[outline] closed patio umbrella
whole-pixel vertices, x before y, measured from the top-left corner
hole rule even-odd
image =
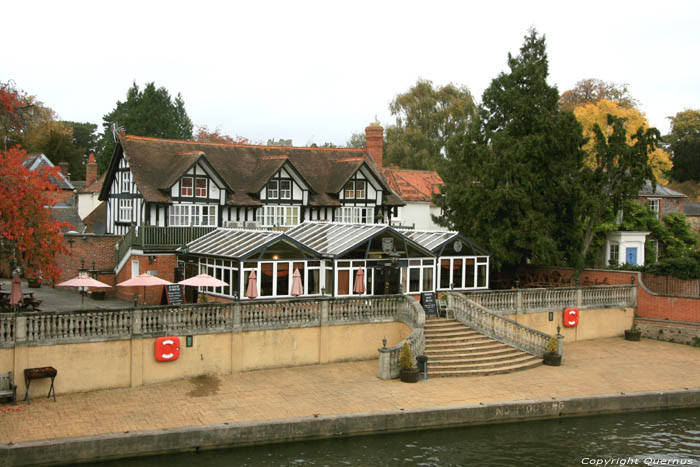
[[[86,275],[80,275],[74,278],[56,285],[58,287],[82,287],[105,288],[111,288],[111,286],[105,283],[96,280]],[[84,301],[84,295],[81,294],[81,303],[85,302]]]
[[[355,282],[353,290],[354,293],[358,294],[362,294],[364,293],[366,289],[365,290],[364,272],[362,267],[360,267],[357,272],[356,275]]]
[[[10,306],[16,307],[23,303],[23,297],[21,281],[19,276],[16,272],[13,276],[11,287],[11,292],[9,302]]]
[[[303,287],[301,279],[301,275],[298,268],[294,270],[291,292],[291,296],[298,296],[303,294]]]
[[[256,298],[258,295],[257,286],[256,275],[255,271],[251,271],[249,278],[245,296],[249,298]]]
[[[128,287],[137,286],[144,286],[144,304],[146,299],[145,290],[146,286],[160,286],[167,285],[171,284],[171,282],[149,274],[148,273],[144,273],[140,275],[120,283],[116,286]]]

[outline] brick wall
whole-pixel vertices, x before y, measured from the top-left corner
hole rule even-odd
[[[606,280],[608,285],[616,285],[637,284],[637,307],[636,316],[648,318],[696,323],[700,323],[700,298],[678,297],[653,293],[642,283],[640,283],[641,273],[628,271],[600,270],[584,270],[580,277],[580,283],[601,283]],[[552,271],[556,270],[569,273],[573,270],[569,268],[531,268],[532,271]]]
[[[64,242],[69,254],[59,254],[56,258],[57,265],[61,270],[59,282],[65,281],[77,276],[81,268],[86,268],[90,273],[97,272],[97,280],[114,286],[114,245],[123,237],[108,235],[93,235],[65,234]],[[106,296],[114,296],[115,292],[111,289],[106,289]]]
[[[49,191],[45,192],[48,198],[54,200],[57,204],[61,203],[65,204],[67,200],[73,198],[74,194],[72,190],[60,190],[56,191]]]
[[[662,320],[656,320],[643,318],[639,318],[634,320],[642,334],[643,337],[647,338],[693,345],[700,345],[700,324],[678,322]]]
[[[151,271],[156,271],[156,276],[171,282],[175,280],[174,273],[177,263],[177,257],[173,254],[165,254],[161,255],[131,255],[115,279],[116,284],[126,281],[132,277],[132,266],[134,261],[138,261],[138,274],[142,274]],[[116,287],[115,297],[132,302],[134,295],[138,295],[139,302],[143,304],[144,298],[144,287]],[[150,305],[160,305],[163,291],[163,286],[145,287],[146,303]]]

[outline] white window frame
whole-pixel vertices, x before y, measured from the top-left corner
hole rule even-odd
[[[649,199],[648,200],[648,206],[651,210],[657,214],[660,214],[660,198],[651,198]]]
[[[344,223],[359,223],[370,224],[374,223],[374,206],[344,206],[336,209],[336,221]]]
[[[278,199],[279,193],[279,185],[278,180],[271,180],[268,182],[267,189],[267,198],[270,199]]]
[[[351,181],[347,182],[344,188],[344,198],[347,199],[355,199],[355,186],[354,181]]]
[[[194,178],[192,177],[184,177],[181,179],[180,188],[180,196],[183,197],[192,197],[194,193]],[[191,185],[188,187],[185,186],[184,183],[185,180],[190,180]]]
[[[408,266],[401,269],[401,277],[400,281],[402,289],[402,293],[407,294],[413,294],[431,291],[435,291],[437,286],[435,272],[435,260],[431,258],[415,258],[408,260]],[[416,291],[410,289],[410,283],[411,271],[418,270],[419,272],[419,289]],[[427,271],[430,270],[432,275],[432,281],[433,287],[429,290],[424,288],[425,271]]]
[[[279,193],[280,199],[286,199],[288,200],[292,199],[292,181],[290,180],[280,180],[279,183]],[[286,189],[285,185],[287,185]]]
[[[130,193],[130,181],[131,183],[130,177],[130,171],[126,170],[128,171],[125,171],[121,172],[121,179],[120,192],[123,193]]]
[[[300,221],[300,212],[301,210],[299,205],[263,205],[262,225],[265,227],[288,227],[298,225]]]
[[[170,205],[168,211],[169,226],[175,227],[202,226],[217,226],[217,210],[218,206],[214,205],[192,204],[186,204],[182,203]]]
[[[194,193],[195,197],[205,198],[208,197],[208,193],[207,178],[203,177],[196,177],[194,183]],[[197,187],[197,183],[201,181],[204,181],[204,186],[203,188]],[[203,190],[203,194],[201,194],[197,193],[201,190]]]
[[[462,287],[456,287],[456,290],[481,289],[487,289],[489,280],[488,270],[489,264],[489,259],[485,256],[442,256],[437,259],[434,279],[436,290],[451,290],[451,285],[455,283],[455,273],[461,274],[461,279]],[[443,284],[441,276],[441,264],[444,259],[450,262],[450,279],[448,284]],[[473,276],[474,283],[465,285],[466,277],[467,260],[472,260]],[[485,285],[479,287],[479,267],[486,267]],[[461,270],[457,273],[454,269],[454,264],[455,260],[461,260],[462,264]]]
[[[333,295],[340,297],[373,295],[374,278],[373,277],[374,270],[371,268],[367,268],[367,262],[364,260],[348,260],[344,259],[335,261],[335,268],[333,288]],[[340,271],[349,271],[349,294],[339,294],[338,289]],[[364,273],[365,291],[361,294],[354,293],[355,279],[360,268],[362,268]],[[340,266],[345,263],[349,263],[349,265]]]
[[[356,181],[355,184],[355,199],[366,199],[367,189],[367,182],[365,181]],[[362,189],[360,189],[360,186],[362,186]]]
[[[620,264],[619,260],[619,256],[620,246],[618,243],[610,243],[609,248],[609,252],[608,265],[613,260],[615,265],[619,265]],[[615,255],[613,255],[613,250],[615,251]]]
[[[131,222],[132,218],[133,206],[133,199],[129,198],[118,198],[118,217],[119,221],[124,222]]]

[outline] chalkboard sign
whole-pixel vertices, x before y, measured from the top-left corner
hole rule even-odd
[[[422,292],[420,302],[423,307],[426,314],[432,314],[437,315],[437,304],[435,294],[435,292]]]
[[[167,303],[171,305],[179,305],[184,303],[184,300],[181,286],[177,284],[170,284],[165,286],[165,288]]]

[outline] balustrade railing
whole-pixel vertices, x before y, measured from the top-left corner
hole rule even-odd
[[[26,315],[26,341],[30,343],[51,342],[65,340],[71,341],[76,340],[122,337],[126,337],[131,334],[132,314],[131,310],[117,310],[104,313],[99,311],[91,312],[46,313]]]
[[[242,329],[255,329],[274,328],[297,327],[320,325],[321,309],[323,301],[319,300],[289,300],[287,301],[270,301],[260,302],[256,301],[242,302],[240,305],[240,319]]]
[[[572,287],[533,289],[499,290],[475,292],[465,292],[464,295],[470,300],[494,312],[510,313],[547,310],[568,307],[619,306],[631,307],[636,305],[636,285],[613,285],[611,286]]]
[[[402,295],[395,295],[391,296],[365,297],[342,298],[333,300],[329,302],[328,320],[333,323],[358,322],[373,321],[392,320],[396,318],[400,305],[406,298]]]
[[[379,349],[379,379],[390,379],[398,377],[400,373],[400,355],[404,342],[407,342],[411,351],[413,363],[415,366],[417,356],[424,354],[425,348],[424,326],[425,322],[425,315],[423,307],[414,298],[407,296],[404,300],[405,305],[398,307],[397,320],[409,326],[412,330],[411,334],[404,339],[395,346],[388,348]]]
[[[15,330],[16,324],[14,315],[0,315],[0,348],[14,344],[15,338]]]
[[[141,329],[141,334],[176,333],[197,333],[221,331],[226,331],[232,329],[233,319],[233,310],[232,304],[214,303],[210,304],[148,308],[139,310]]]
[[[545,353],[548,342],[552,336],[519,323],[502,315],[489,310],[480,304],[463,295],[455,293],[448,293],[448,306],[454,313],[456,319],[466,325],[490,337],[540,357]]]

